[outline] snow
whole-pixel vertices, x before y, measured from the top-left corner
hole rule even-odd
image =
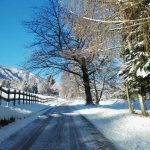
[[[44,103],[32,104],[24,104],[18,105],[14,107],[13,107],[11,103],[10,107],[5,107],[6,103],[4,100],[1,107],[0,105],[0,119],[5,118],[15,117],[16,119],[16,121],[12,123],[11,123],[6,126],[0,128],[0,143],[5,140],[13,134],[26,126],[31,122],[35,120],[39,117],[51,107],[56,106],[62,105],[63,103],[67,101],[68,100],[61,99],[61,98],[51,97],[51,99],[53,98],[53,100],[52,100],[48,102],[43,104]]]
[[[12,123],[7,126],[4,126],[4,127],[0,129],[0,143],[16,132],[21,129],[23,128],[28,124],[38,118],[38,116],[39,116],[48,110],[49,109],[45,109],[41,111],[39,111],[31,116],[21,120],[18,120]]]
[[[25,105],[27,104],[18,105],[14,107],[12,106],[12,102],[10,106],[11,107],[7,107],[4,101],[3,103],[0,107],[0,120],[5,119],[9,120],[10,118],[21,119],[29,116],[36,112],[41,110],[45,108],[46,106],[44,105],[38,104],[34,104],[28,105],[30,104]]]
[[[149,150],[150,140],[149,142],[150,136],[150,118],[141,116],[140,115],[130,114],[127,107],[127,102],[123,100],[115,99],[113,100],[101,101],[99,106],[94,106],[92,105],[88,106],[84,105],[85,101],[77,100],[70,104],[72,109],[75,110],[71,113],[76,114],[81,114],[85,116],[89,121],[93,123],[96,128],[101,132],[111,141],[116,145],[118,149],[123,150]],[[23,128],[28,124],[39,117],[43,117],[42,114],[48,110],[50,105],[51,107],[55,106],[59,106],[63,104],[64,102],[68,102],[70,100],[65,100],[60,98],[52,97],[50,97],[54,99],[44,104],[18,105],[15,107],[7,107],[3,106],[7,112],[11,110],[10,114],[14,114],[11,112],[15,112],[17,115],[18,119],[14,122],[4,127],[0,128],[0,143],[19,130]],[[134,102],[134,106],[136,109],[136,111],[140,111],[140,109],[139,102],[135,100]],[[150,111],[150,103],[148,100],[147,102],[147,106]],[[20,120],[19,117],[25,116],[26,118]],[[0,111],[2,110],[1,108]]]
[[[46,98],[49,99],[49,102],[43,104],[39,103],[33,104],[23,104],[23,101],[21,101],[21,105],[20,105],[16,103],[16,106],[13,106],[13,102],[11,102],[9,103],[9,107],[7,106],[7,102],[3,100],[2,101],[2,105],[0,107],[0,120],[5,119],[9,120],[10,118],[21,119],[29,116],[43,109],[47,108],[47,105],[53,106],[60,105],[63,103],[64,103],[64,99],[59,98],[50,96],[43,96],[38,94],[38,96],[42,98]]]
[[[140,69],[140,67],[137,71],[137,76],[139,76],[143,78],[146,78],[149,74],[150,76],[150,71],[146,70],[143,69],[145,68]]]
[[[48,106],[46,105],[36,104],[33,104],[29,105],[22,105],[14,107],[7,107],[2,105],[1,107],[0,105],[0,119],[4,119],[2,118],[9,119],[10,117],[14,117],[16,120],[15,122],[11,123],[8,125],[1,128],[0,129],[0,143],[11,135],[18,131],[20,129],[24,127],[29,123],[36,119],[37,117],[43,113],[48,110]]]
[[[39,77],[38,77],[31,73],[23,71],[23,70],[15,68],[9,67],[4,66],[0,65],[0,76],[3,80],[4,79],[12,81],[30,81],[35,80],[39,83],[43,80]]]
[[[141,69],[140,67],[137,71],[137,75],[136,73],[137,77],[139,76],[144,78],[148,76],[150,73],[150,72],[144,70],[144,68]]]
[[[112,24],[113,23],[122,23],[133,22],[142,21],[150,19],[150,17],[142,18],[134,20],[127,20],[123,19],[125,20],[120,20],[120,17],[119,20],[107,20],[97,19],[86,17],[82,17],[83,19],[95,22],[102,23]],[[71,11],[70,9],[69,12],[74,15],[76,15],[75,12]],[[122,2],[124,0],[118,0],[118,2]],[[132,6],[132,3],[131,4]]]
[[[140,67],[137,71],[137,76],[140,76],[144,78],[148,76],[149,74],[150,76],[149,66],[150,68],[150,59],[148,59],[148,60],[145,65],[144,65],[142,69]]]
[[[108,101],[102,101],[100,102],[100,106],[86,106],[82,104],[85,102],[77,101],[72,104],[76,109],[75,112],[77,112],[83,115],[96,126],[99,130],[101,132],[116,145],[118,149],[125,150],[149,150],[150,142],[150,118],[148,117],[143,117],[139,115],[136,115],[130,114],[127,108],[127,102],[126,102],[122,100],[110,100]],[[138,103],[135,103],[135,104],[138,110],[139,108]]]

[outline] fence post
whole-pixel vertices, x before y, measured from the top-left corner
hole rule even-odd
[[[0,105],[2,105],[2,87],[0,85]]]
[[[20,100],[21,96],[20,98],[21,93],[19,89],[19,95],[18,100],[19,98],[18,103],[20,106]]]
[[[34,103],[34,94],[33,96],[33,105]]]
[[[36,105],[36,95],[34,95],[34,102]]]
[[[32,105],[32,94],[30,94],[30,102]]]
[[[35,98],[34,94],[33,97],[33,103],[34,105]]]
[[[37,102],[37,97],[36,95],[35,102],[36,104]]]
[[[10,89],[8,89],[8,94],[7,92],[8,96],[7,103],[7,107],[9,107],[10,97]]]
[[[33,95],[31,93],[31,102],[33,105]]]
[[[28,97],[28,93],[26,91],[26,105],[27,103]]]
[[[30,94],[30,104],[32,104],[32,94]]]
[[[36,103],[38,103],[38,96],[36,96]]]
[[[16,101],[16,90],[14,90],[14,97],[13,104],[15,107]]]
[[[33,100],[34,98],[34,103],[36,103],[36,99],[35,96],[36,98],[35,94],[34,96]]]
[[[31,96],[30,92],[29,95],[29,103],[30,105]]]
[[[23,92],[23,103],[24,105],[25,97],[25,92]]]

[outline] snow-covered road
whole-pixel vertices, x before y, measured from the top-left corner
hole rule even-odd
[[[55,150],[107,150],[114,150],[115,146],[109,141],[86,119],[82,116],[77,113],[74,112],[74,107],[65,105],[60,105],[62,106],[50,107],[50,108],[47,112],[43,114],[36,120],[27,125],[27,126],[14,134],[0,144],[0,150]]]

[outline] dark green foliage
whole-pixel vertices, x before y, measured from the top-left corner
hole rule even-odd
[[[143,88],[144,90],[144,94],[149,91],[150,87],[150,43],[150,32],[149,27],[150,27],[148,19],[144,19],[150,16],[149,5],[149,1],[145,0],[141,0],[133,1],[132,0],[128,2],[124,2],[120,3],[120,8],[122,13],[122,17],[127,20],[135,20],[132,22],[128,22],[124,24],[124,26],[128,26],[128,28],[124,29],[122,33],[123,35],[123,42],[125,47],[122,50],[121,54],[124,60],[124,65],[122,68],[121,74],[123,77],[125,83],[127,83],[130,88],[130,92],[133,93],[139,91],[137,92],[143,93]],[[142,19],[139,21],[135,21],[139,19]]]

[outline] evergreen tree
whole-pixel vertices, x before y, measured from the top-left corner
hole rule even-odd
[[[135,3],[135,0],[132,0],[127,2],[121,1],[120,4],[120,13],[125,21],[124,25],[123,26],[123,37],[124,47],[122,50],[122,55],[124,59],[124,64],[120,73],[123,77],[125,84],[129,86],[130,88],[130,92],[136,92],[138,93],[141,106],[142,114],[146,116],[146,109],[144,101],[144,97],[149,90],[150,88],[150,33],[149,29],[150,25],[149,23],[150,19],[150,9],[149,0],[137,0]]]

